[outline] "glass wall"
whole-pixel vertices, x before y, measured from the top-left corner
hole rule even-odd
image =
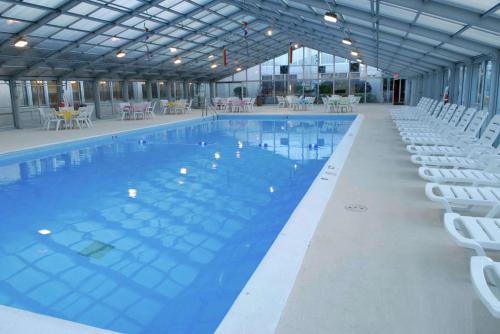
[[[250,97],[258,97],[263,104],[273,104],[277,101],[276,96],[285,96],[289,95],[315,97],[316,103],[321,103],[322,97],[335,94],[343,96],[356,95],[361,97],[361,102],[384,102],[382,72],[372,67],[356,63],[351,64],[348,59],[337,57],[331,54],[304,47],[293,49],[291,65],[289,63],[288,54],[284,54],[261,64],[234,74],[219,81],[216,86],[216,97],[241,96],[240,91],[243,91],[244,95]]]

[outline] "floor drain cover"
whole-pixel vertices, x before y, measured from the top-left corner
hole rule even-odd
[[[97,259],[99,259],[103,257],[115,248],[112,245],[108,244],[98,241],[93,241],[87,246],[82,250],[79,253],[80,255]]]
[[[364,205],[360,204],[349,204],[345,206],[345,209],[349,211],[356,212],[363,212],[367,211],[368,208]]]

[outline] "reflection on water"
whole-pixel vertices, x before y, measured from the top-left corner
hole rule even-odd
[[[223,120],[148,134],[122,136],[105,143],[58,153],[28,157],[26,161],[0,164],[0,218],[0,303],[96,326],[131,333],[211,333],[221,320],[302,197],[327,158],[331,155],[350,123],[325,121],[275,121]]]

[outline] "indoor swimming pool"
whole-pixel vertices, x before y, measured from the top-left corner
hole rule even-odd
[[[221,116],[174,124],[0,156],[0,304],[106,329],[128,333],[201,333],[210,333],[215,330],[313,182],[349,128],[356,116]]]

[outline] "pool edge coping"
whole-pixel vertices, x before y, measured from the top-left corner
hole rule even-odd
[[[358,114],[332,155],[326,162],[278,235],[257,268],[249,279],[217,328],[215,333],[219,334],[246,333],[274,333],[278,325],[287,302],[299,273],[311,240],[331,198],[334,192],[343,167],[347,159],[364,119],[364,115]]]

